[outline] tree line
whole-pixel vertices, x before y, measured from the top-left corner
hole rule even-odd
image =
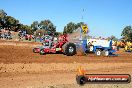
[[[17,32],[19,30],[26,30],[28,34],[34,34],[34,32],[37,36],[39,32],[40,34],[41,32],[41,35],[45,33],[49,33],[53,34],[57,36],[61,34],[63,34],[71,33],[75,30],[82,25],[87,25],[83,22],[75,23],[74,22],[70,22],[65,26],[64,27],[63,32],[61,33],[62,32],[57,32],[56,29],[56,27],[49,19],[40,21],[41,22],[35,21],[30,25],[31,26],[27,25],[20,23],[21,22],[17,19],[13,17],[8,15],[5,11],[1,9],[0,12],[0,29],[4,28],[8,29],[12,31],[16,31]],[[132,43],[132,27],[130,26],[126,26],[122,31],[121,36],[122,36],[121,40],[122,39],[126,41],[131,41]],[[117,41],[118,40],[115,36],[111,35],[113,36],[108,37],[108,39],[113,39]]]

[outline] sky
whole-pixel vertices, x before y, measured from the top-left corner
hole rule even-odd
[[[97,37],[101,36],[104,37],[108,37],[112,35],[116,36],[117,38],[121,38],[121,33],[124,27],[132,25],[132,0],[0,0],[0,9],[3,9],[7,14],[8,15],[13,17],[17,19],[22,23],[26,25],[31,25],[33,21],[39,21],[47,19],[51,20],[56,27],[56,30],[60,32],[62,32],[65,26],[70,22],[72,22],[77,23],[82,21],[86,23],[88,25],[89,29],[90,30],[89,35]]]

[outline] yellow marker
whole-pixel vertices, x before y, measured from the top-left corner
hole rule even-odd
[[[82,69],[81,65],[78,70],[79,71],[79,75],[84,75],[85,73],[86,72]]]
[[[83,34],[86,34],[88,31],[88,27],[89,26],[85,25],[80,26],[82,27]]]

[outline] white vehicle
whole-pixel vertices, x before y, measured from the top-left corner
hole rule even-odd
[[[113,55],[113,51],[114,53],[115,51],[112,47],[112,40],[109,41],[104,39],[87,39],[87,45],[89,49],[89,52],[93,52],[98,56],[102,56],[100,55],[106,56]]]

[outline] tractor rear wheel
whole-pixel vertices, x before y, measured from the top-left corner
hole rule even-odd
[[[65,45],[64,43],[63,49],[63,53],[67,55],[68,56],[72,56],[76,54],[76,45],[73,43],[66,43]]]

